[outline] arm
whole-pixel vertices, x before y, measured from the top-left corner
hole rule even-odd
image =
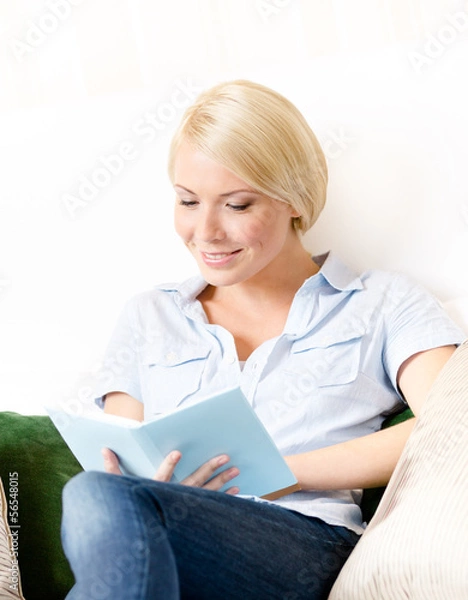
[[[144,417],[144,413],[143,404],[128,394],[121,392],[112,392],[105,395],[104,412],[106,413],[137,420],[138,421],[143,421]]]
[[[287,457],[286,460],[304,490],[350,489],[381,486],[387,483],[394,469],[409,435],[414,425],[414,418],[393,427],[342,443],[306,453]],[[403,395],[416,416],[419,414],[422,405],[437,375],[455,350],[455,346],[445,346],[415,354],[404,362],[399,369],[397,380]]]

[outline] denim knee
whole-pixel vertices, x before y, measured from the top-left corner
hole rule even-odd
[[[63,490],[63,508],[62,531],[73,538],[80,535],[89,539],[93,538],[97,543],[101,537],[107,540],[119,539],[122,544],[128,536],[135,536],[138,529],[140,536],[150,534],[154,536],[161,526],[161,516],[156,503],[139,479],[94,471],[80,473],[71,479],[65,486]]]
[[[103,503],[97,501],[97,490],[101,490],[105,489],[109,474],[101,472],[90,471],[88,472],[81,472],[68,481],[65,485],[62,492],[63,512],[67,515],[69,511],[73,513],[83,510],[87,514],[99,510]]]
[[[68,544],[80,541],[84,543],[98,543],[102,539],[109,539],[118,525],[112,517],[112,513],[118,510],[118,494],[112,491],[117,483],[118,476],[100,472],[89,471],[81,473],[72,478],[64,487],[62,495],[62,538],[64,543]]]
[[[63,489],[63,497],[66,498],[70,495],[72,496],[76,493],[80,494],[86,491],[90,491],[101,479],[107,475],[107,473],[95,471],[82,471],[70,479],[65,485]]]

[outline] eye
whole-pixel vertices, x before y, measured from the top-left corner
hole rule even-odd
[[[193,207],[198,204],[198,202],[193,200],[186,200],[180,199],[179,201],[179,205],[187,207]]]
[[[250,205],[249,203],[245,204],[231,204],[227,205],[234,211],[237,212],[241,212],[246,210]]]

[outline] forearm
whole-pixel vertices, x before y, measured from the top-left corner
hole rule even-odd
[[[303,490],[351,489],[375,487],[386,485],[393,471],[400,456],[406,441],[414,425],[415,419],[410,419],[402,423],[366,436],[358,438],[342,443],[306,453],[286,457],[287,462],[297,478]]]

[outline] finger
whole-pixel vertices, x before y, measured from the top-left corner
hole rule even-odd
[[[171,480],[174,470],[176,466],[181,459],[182,455],[179,451],[172,451],[164,460],[161,464],[156,473],[153,479],[159,481],[167,482]]]
[[[114,452],[107,448],[103,448],[101,451],[104,461],[104,468],[106,472],[111,474],[122,475],[122,473],[119,464],[119,460]]]
[[[224,470],[216,475],[213,474],[231,459],[226,455],[221,456],[211,460],[206,463],[181,483],[191,486],[200,487],[210,490],[219,490],[228,482],[239,475],[240,471],[237,467],[232,467]],[[239,493],[239,491],[236,487],[231,493]]]
[[[237,467],[232,467],[220,473],[208,481],[206,483],[203,487],[210,490],[217,490],[221,489],[224,485],[239,475],[240,471]],[[239,488],[229,488],[230,492],[228,493],[239,493]]]
[[[228,463],[230,459],[228,455],[221,455],[208,461],[180,483],[182,484],[195,487],[203,487],[206,482],[211,479],[216,471],[221,467]]]

